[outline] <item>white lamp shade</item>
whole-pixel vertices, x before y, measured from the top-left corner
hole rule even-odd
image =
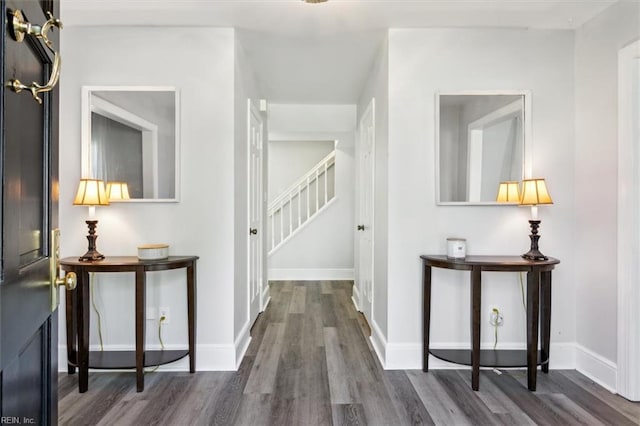
[[[107,184],[106,191],[109,201],[114,201],[129,200],[130,198],[128,188],[128,184],[125,182],[108,182]]]
[[[508,181],[504,182],[500,182],[496,199],[497,202],[502,203],[519,203],[520,199],[519,188],[519,183],[516,181]]]
[[[105,205],[109,205],[109,201],[106,192],[104,183],[102,180],[94,179],[83,179],[80,180],[77,193],[73,204],[76,205],[92,206]]]
[[[521,194],[520,205],[527,205],[554,204],[547,189],[546,184],[544,179],[537,178],[535,179],[527,179],[523,180],[522,195]]]

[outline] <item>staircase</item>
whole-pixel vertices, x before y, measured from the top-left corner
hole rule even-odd
[[[269,204],[267,212],[269,256],[290,239],[316,216],[326,208],[335,197],[335,149],[301,177]]]

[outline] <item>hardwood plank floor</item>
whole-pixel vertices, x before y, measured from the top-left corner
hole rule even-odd
[[[369,327],[351,303],[351,282],[323,281],[319,282],[271,282],[271,303],[252,328],[252,341],[237,372],[147,373],[144,393],[135,392],[135,372],[119,373],[90,372],[88,393],[78,394],[77,375],[59,374],[59,424],[67,425],[356,425],[640,425],[640,404],[630,402],[607,391],[577,372],[552,370],[549,375],[538,373],[538,392],[528,392],[524,370],[509,370],[498,374],[491,370],[481,370],[480,391],[471,391],[469,370],[387,371],[382,369],[368,339]]]

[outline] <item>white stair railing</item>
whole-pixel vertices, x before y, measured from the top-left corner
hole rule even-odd
[[[325,207],[335,196],[335,150],[334,150],[284,191],[269,204],[267,212],[267,219],[269,227],[268,241],[270,254],[283,244]]]

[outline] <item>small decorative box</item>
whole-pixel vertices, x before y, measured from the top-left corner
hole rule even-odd
[[[447,257],[455,259],[464,259],[466,256],[466,239],[460,238],[447,238]]]
[[[169,256],[169,244],[146,244],[138,246],[138,258],[142,260],[155,260],[164,259]]]

